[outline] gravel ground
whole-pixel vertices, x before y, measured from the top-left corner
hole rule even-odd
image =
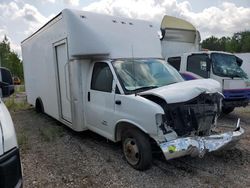
[[[229,187],[250,187],[250,107],[247,108],[238,109],[230,115],[224,116],[219,119],[219,124],[223,126],[235,125],[238,116],[242,119],[241,124],[246,131],[245,135],[241,141],[232,149],[208,154],[203,158],[199,158],[185,157],[169,161],[166,161],[159,156],[154,157],[152,168],[144,172],[136,171],[127,164],[122,154],[120,143],[113,143],[89,131],[78,133],[72,131],[47,115],[38,114],[32,109],[15,112],[11,113],[14,121],[20,146],[24,180],[24,187],[61,187],[145,187]]]

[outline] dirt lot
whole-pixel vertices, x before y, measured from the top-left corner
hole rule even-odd
[[[197,158],[186,157],[170,161],[166,161],[155,155],[152,168],[144,172],[140,172],[133,169],[128,165],[123,157],[120,144],[115,144],[91,132],[76,133],[72,131],[53,119],[45,115],[37,114],[34,109],[12,112],[13,121],[14,121],[21,150],[21,155],[24,177],[24,187],[127,187],[225,187],[250,187],[250,107],[244,109],[240,109],[229,115],[220,118],[219,124],[224,126],[235,125],[238,116],[242,119],[241,124],[246,130],[244,138],[239,142],[237,146],[229,150],[208,154],[203,159]]]

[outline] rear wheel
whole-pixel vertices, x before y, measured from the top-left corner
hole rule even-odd
[[[35,106],[36,112],[40,113],[44,113],[44,108],[43,103],[40,97],[36,99],[36,102]]]
[[[232,112],[234,109],[234,107],[222,107],[222,111],[224,114],[228,114]]]
[[[139,130],[137,129],[128,129],[122,136],[122,147],[124,155],[128,163],[134,168],[138,170],[144,170],[148,169],[151,165],[152,161],[152,153],[150,141],[148,136]]]

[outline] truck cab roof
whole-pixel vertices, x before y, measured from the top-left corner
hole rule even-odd
[[[204,51],[191,52],[191,54],[209,54],[209,55],[213,53],[218,53],[223,54],[234,55],[232,53],[221,51],[213,51],[207,50],[209,51],[205,50],[202,50]],[[188,53],[183,53],[186,54],[190,54],[190,52]]]

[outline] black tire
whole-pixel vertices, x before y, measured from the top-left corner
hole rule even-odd
[[[234,107],[222,107],[222,111],[224,114],[228,114],[232,112],[234,109]]]
[[[40,97],[36,99],[36,101],[35,108],[37,113],[44,113],[44,108],[43,103]]]
[[[134,169],[143,171],[149,169],[152,163],[152,151],[150,141],[148,136],[141,131],[137,129],[127,129],[122,135],[122,147],[124,155],[129,165],[131,165]]]

